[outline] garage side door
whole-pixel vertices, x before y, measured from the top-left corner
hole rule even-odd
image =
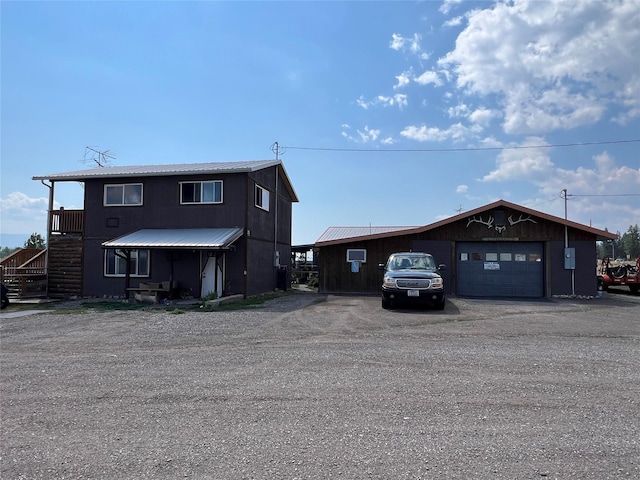
[[[461,296],[492,297],[540,297],[544,296],[543,253],[543,244],[538,242],[461,242],[456,244],[457,294]]]

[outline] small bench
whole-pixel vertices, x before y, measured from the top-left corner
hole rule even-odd
[[[127,291],[133,293],[135,301],[142,302],[147,302],[160,303],[163,299],[168,298],[172,290],[176,288],[176,282],[165,281],[163,282],[141,282],[137,288],[128,288]]]

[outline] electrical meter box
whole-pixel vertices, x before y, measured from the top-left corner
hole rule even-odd
[[[565,248],[564,251],[564,269],[569,270],[575,270],[575,248]]]

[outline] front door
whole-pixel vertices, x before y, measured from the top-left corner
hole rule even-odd
[[[218,298],[222,296],[224,281],[224,254],[221,255],[207,258],[202,274],[202,279],[201,298],[215,292]]]

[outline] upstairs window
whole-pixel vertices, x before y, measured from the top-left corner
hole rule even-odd
[[[104,186],[104,206],[138,206],[143,204],[143,184],[112,184]]]
[[[262,187],[256,184],[255,195],[255,206],[269,212],[269,191]]]
[[[105,255],[104,274],[107,276],[124,277],[126,274],[126,255],[121,249],[105,249]],[[130,275],[133,277],[149,277],[149,263],[150,254],[149,250],[130,250]]]
[[[217,181],[189,182],[180,182],[180,198],[182,204],[196,204],[200,203],[213,204],[222,203],[223,199],[223,182],[219,180]]]

